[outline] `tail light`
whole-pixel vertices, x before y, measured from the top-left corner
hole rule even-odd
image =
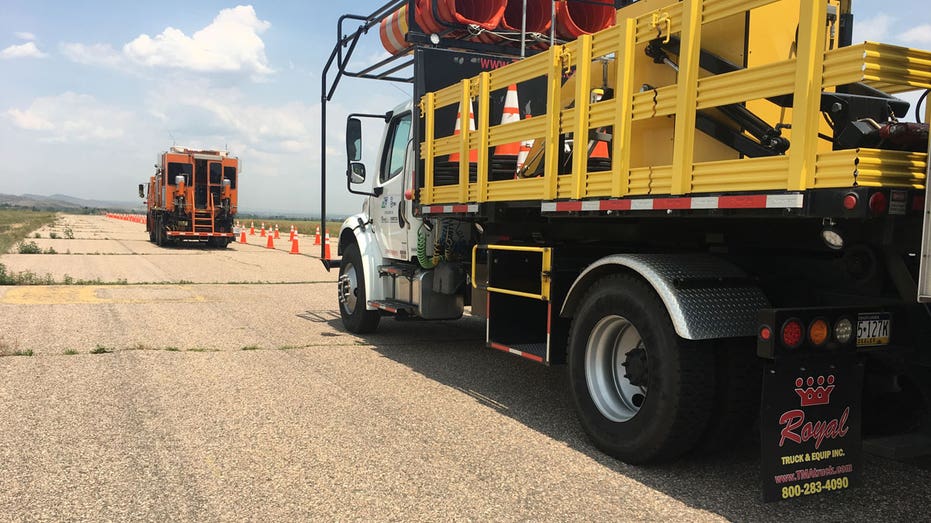
[[[888,198],[883,192],[877,192],[872,195],[869,200],[869,207],[871,212],[875,215],[885,214],[889,206]]]
[[[781,340],[784,346],[788,348],[796,348],[800,346],[803,340],[804,329],[802,323],[797,319],[793,318],[786,321],[783,325],[781,331]]]
[[[818,318],[812,321],[808,329],[808,338],[812,345],[821,347],[829,340],[830,329],[826,320]]]

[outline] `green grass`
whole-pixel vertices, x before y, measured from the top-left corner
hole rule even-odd
[[[34,354],[33,350],[29,349],[25,350],[21,350],[15,351],[12,354],[12,356],[33,356]]]
[[[90,354],[104,354],[112,352],[110,348],[109,350],[108,348],[98,344],[95,348],[90,351]]]
[[[243,346],[241,350],[245,351],[249,351],[260,350],[260,347],[256,345],[250,345],[246,346]]]
[[[77,355],[79,352],[77,350],[73,349],[68,349],[63,352],[64,355]]]
[[[2,208],[0,212],[0,253],[5,253],[13,246],[26,238],[34,231],[53,222],[56,217],[56,213],[22,209]]]
[[[172,352],[178,352],[181,350],[177,347],[167,347],[163,350],[167,351]]]

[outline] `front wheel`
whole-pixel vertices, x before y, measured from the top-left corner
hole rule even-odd
[[[357,243],[353,242],[347,248],[341,262],[338,284],[338,297],[340,305],[340,314],[344,325],[349,332],[361,334],[375,331],[380,321],[380,315],[378,311],[367,310],[366,305],[365,283],[360,250]]]
[[[663,303],[650,286],[638,278],[627,275],[611,275],[596,282],[585,297],[572,323],[569,338],[569,368],[571,393],[581,424],[596,446],[605,452],[628,463],[637,464],[671,460],[692,449],[708,424],[714,392],[714,359],[707,347],[678,337]]]

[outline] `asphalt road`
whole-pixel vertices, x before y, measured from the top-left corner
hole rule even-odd
[[[306,520],[791,521],[925,521],[931,498],[931,473],[915,466],[867,456],[864,487],[830,495],[766,505],[759,501],[759,455],[752,440],[724,455],[692,457],[671,465],[636,468],[608,458],[590,445],[575,419],[566,395],[565,368],[545,367],[483,347],[484,325],[475,319],[436,323],[383,322],[377,334],[360,338],[341,330],[331,272],[326,274],[318,260],[252,245],[235,245],[226,250],[158,249],[148,244],[141,225],[95,217],[67,217],[76,240],[44,240],[63,255],[3,255],[0,262],[11,267],[100,281],[82,286],[0,287],[0,354],[31,351],[35,356],[0,356],[0,520]]]

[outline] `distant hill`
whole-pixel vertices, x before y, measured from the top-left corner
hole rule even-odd
[[[143,204],[136,202],[125,202],[83,199],[59,194],[48,196],[29,194],[16,195],[0,194],[0,205],[21,207],[38,208],[46,210],[63,210],[61,211],[92,209],[112,209],[135,210],[144,209]]]

